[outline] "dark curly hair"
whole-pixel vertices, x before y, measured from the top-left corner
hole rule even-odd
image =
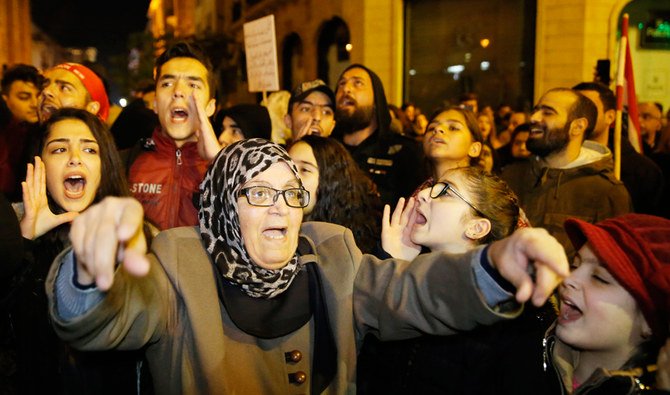
[[[28,64],[15,64],[7,69],[2,76],[0,83],[0,89],[3,94],[8,94],[12,84],[17,81],[30,82],[39,90],[44,86],[45,79],[37,68]]]
[[[376,186],[359,167],[345,147],[335,139],[322,137],[314,135],[308,135],[293,144],[305,143],[311,147],[319,169],[319,182],[315,198],[316,203],[312,212],[305,217],[305,221],[323,221],[338,224],[351,229],[359,247],[364,252],[373,252],[379,240],[381,228],[381,204]]]

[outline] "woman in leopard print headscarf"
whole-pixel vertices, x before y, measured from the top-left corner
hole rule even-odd
[[[212,164],[201,185],[201,206],[199,216],[201,235],[205,246],[224,279],[240,285],[246,294],[253,297],[270,298],[281,293],[290,285],[299,269],[297,255],[293,256],[283,268],[276,270],[266,270],[252,261],[245,247],[245,242],[241,235],[238,211],[238,199],[241,187],[274,164],[281,162],[286,163],[294,174],[298,184],[302,186],[295,166],[286,152],[281,146],[262,139],[255,138],[243,140],[226,148],[226,155],[219,155]]]

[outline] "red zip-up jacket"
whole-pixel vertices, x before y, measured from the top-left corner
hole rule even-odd
[[[145,213],[145,218],[162,230],[182,226],[193,226],[198,224],[198,209],[196,205],[198,201],[199,185],[205,174],[209,163],[198,155],[196,142],[188,142],[178,149],[172,139],[164,135],[158,127],[152,134],[152,138],[144,141],[141,153],[134,160],[128,173],[128,179],[131,193],[142,203]]]

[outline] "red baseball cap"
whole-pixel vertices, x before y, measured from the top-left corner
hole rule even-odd
[[[100,106],[97,115],[104,121],[106,121],[108,117],[110,104],[103,82],[100,77],[88,67],[77,63],[68,62],[57,65],[55,68],[59,68],[67,70],[79,78],[90,95],[92,100],[98,102]]]

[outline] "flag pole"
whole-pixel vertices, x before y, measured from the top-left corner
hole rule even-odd
[[[616,115],[614,137],[614,173],[617,180],[620,180],[621,145],[622,123],[622,119],[624,92],[624,77],[627,41],[628,37],[628,25],[629,15],[624,13],[622,21],[621,36],[620,42],[617,68],[616,89],[617,104],[616,107]]]

